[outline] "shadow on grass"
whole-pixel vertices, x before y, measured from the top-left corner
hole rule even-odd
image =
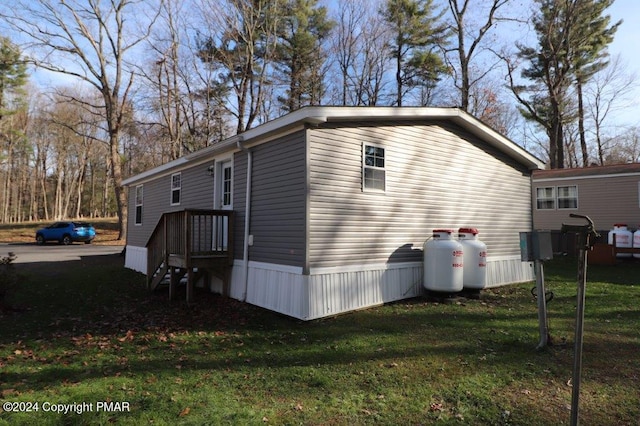
[[[9,383],[20,391],[45,389],[61,383],[108,377],[143,377],[199,371],[243,371],[252,372],[314,366],[331,369],[350,369],[354,365],[376,365],[391,369],[408,360],[415,365],[444,362],[460,370],[508,371],[512,378],[532,374],[550,375],[560,380],[569,376],[573,348],[561,345],[539,352],[534,349],[537,342],[537,321],[535,304],[529,293],[530,284],[487,291],[483,299],[450,305],[429,303],[421,299],[413,299],[374,309],[306,323],[200,290],[196,292],[196,301],[189,306],[183,301],[170,302],[166,291],[149,294],[144,287],[144,276],[122,268],[122,258],[117,255],[85,257],[78,261],[36,264],[20,272],[22,280],[14,301],[27,309],[0,317],[0,364],[22,366],[0,371],[0,382]],[[607,306],[590,312],[588,305],[585,344],[585,366],[598,372],[592,376],[604,382],[625,382],[632,387],[638,385],[637,372],[640,368],[637,353],[640,343],[628,323],[639,324],[638,309],[617,303],[626,296],[616,293],[615,299],[597,295],[588,298],[592,306]],[[571,324],[573,299],[566,295],[557,299],[551,320]],[[569,294],[573,284],[554,284]],[[616,371],[610,369],[612,359],[616,364]],[[598,332],[594,338],[589,334],[592,329]]]

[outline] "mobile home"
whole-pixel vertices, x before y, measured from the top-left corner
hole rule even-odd
[[[185,269],[190,281],[200,280],[213,291],[303,320],[313,319],[420,295],[422,291],[422,245],[435,228],[477,227],[488,249],[487,280],[489,287],[534,279],[531,263],[521,261],[518,232],[532,230],[531,171],[543,168],[542,162],[510,140],[468,114],[456,108],[397,107],[306,107],[179,159],[125,180],[129,190],[129,219],[125,266],[153,276]],[[211,274],[199,273],[211,269]]]

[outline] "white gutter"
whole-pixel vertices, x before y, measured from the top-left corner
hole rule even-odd
[[[245,302],[247,298],[248,286],[249,239],[250,231],[249,233],[250,223],[251,201],[252,173],[252,151],[242,145],[242,138],[239,138],[237,142],[237,147],[242,151],[247,153],[247,164],[245,209],[243,248],[243,278],[242,276],[243,289],[241,301]]]

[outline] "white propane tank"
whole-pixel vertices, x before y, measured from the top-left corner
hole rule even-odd
[[[634,232],[633,237],[633,247],[636,248],[640,248],[640,225],[639,225],[637,230]],[[640,254],[633,253],[635,254],[632,255],[636,258],[640,258]]]
[[[454,230],[448,229],[435,229],[433,232],[433,238],[424,243],[424,277],[423,285],[426,290],[441,292],[460,292],[463,288],[463,247],[458,241],[454,239]]]
[[[609,231],[608,236],[608,244],[613,245],[615,237],[615,244],[617,247],[628,248],[632,247],[633,234],[627,228],[626,224],[619,223],[614,225],[613,230]],[[618,253],[616,257],[623,258],[627,258],[633,256],[629,253]]]
[[[486,262],[487,250],[486,245],[478,239],[478,230],[475,228],[459,228],[458,233],[459,241],[463,247],[463,287],[470,289],[482,289],[486,287]]]

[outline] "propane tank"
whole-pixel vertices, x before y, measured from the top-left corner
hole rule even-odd
[[[424,243],[424,277],[423,285],[426,290],[441,292],[460,292],[463,288],[463,247],[454,237],[454,230],[450,229],[434,229],[432,238]]]
[[[486,287],[486,264],[487,250],[486,245],[478,239],[478,230],[475,228],[459,228],[458,233],[459,241],[463,247],[463,287],[470,289],[482,289]]]
[[[640,248],[640,225],[639,225],[637,230],[633,233],[633,247],[636,248]],[[640,254],[633,253],[633,257],[638,258],[640,258]]]
[[[608,236],[608,244],[613,245],[615,237],[615,246],[623,248],[628,248],[632,247],[633,241],[633,235],[628,229],[626,224],[619,223],[614,225],[613,230],[609,231]],[[623,258],[627,258],[632,256],[631,253],[618,253],[616,257]]]

